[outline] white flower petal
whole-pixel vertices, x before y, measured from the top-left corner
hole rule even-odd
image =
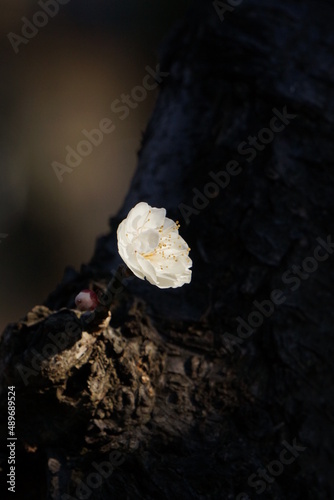
[[[147,280],[152,284],[156,285],[157,283],[157,277],[155,268],[149,260],[144,257],[140,255],[138,257],[138,262],[140,265]]]
[[[126,219],[128,229],[133,228],[133,230],[137,230],[138,226],[138,224],[140,228],[141,224],[142,219],[146,217],[147,216],[150,209],[150,207],[147,203],[143,202],[139,202],[133,209],[131,209]]]

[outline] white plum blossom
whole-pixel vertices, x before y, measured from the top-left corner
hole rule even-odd
[[[190,282],[192,274],[191,270],[192,262],[188,255],[190,250],[189,246],[179,234],[179,224],[166,217],[166,210],[162,208],[153,208],[145,202],[141,202],[131,209],[126,219],[121,222],[117,230],[118,250],[123,260],[132,272],[140,279],[146,279],[152,284],[160,288],[176,288]]]

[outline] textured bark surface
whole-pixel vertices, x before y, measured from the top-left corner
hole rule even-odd
[[[22,498],[67,498],[190,499],[254,499],[265,484],[260,498],[289,499],[321,499],[334,497],[331,469],[333,462],[333,293],[334,259],[332,247],[318,241],[330,241],[333,219],[333,124],[334,120],[333,19],[334,7],[329,1],[245,1],[225,12],[223,23],[211,2],[196,1],[187,16],[173,31],[160,51],[161,70],[170,74],[163,82],[156,108],[144,137],[135,177],[121,212],[110,221],[111,232],[98,240],[92,261],[77,273],[68,267],[62,282],[42,306],[37,306],[24,320],[8,327],[2,338],[0,356],[2,434],[5,445],[7,385],[16,385],[18,478]],[[139,280],[129,280],[113,300],[111,319],[104,314],[89,326],[73,307],[74,297],[80,290],[96,283],[103,287],[120,263],[116,250],[116,227],[138,200],[167,208],[168,215],[181,221],[181,233],[192,249],[193,283],[178,290],[159,290]],[[122,454],[113,471],[98,488],[91,487],[87,497],[77,489],[113,451]],[[221,180],[230,160],[238,161],[238,172],[224,188],[207,187],[215,172]],[[264,144],[269,135],[261,131],[260,147],[248,146],[249,138],[274,123],[286,125]],[[300,446],[289,463],[279,460],[287,444]],[[240,327],[240,317],[247,323],[258,321],[260,327]],[[212,196],[207,203],[193,188]],[[272,122],[286,108],[289,117]],[[35,372],[22,377],[22,366],[28,367]],[[184,224],[185,205],[193,211]],[[59,345],[44,356],[49,342]],[[262,314],[254,301],[268,306]],[[267,305],[275,297],[280,304]]]

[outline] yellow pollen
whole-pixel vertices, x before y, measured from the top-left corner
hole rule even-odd
[[[155,251],[151,251],[153,252],[142,253],[141,255],[146,259],[147,259],[155,255]]]

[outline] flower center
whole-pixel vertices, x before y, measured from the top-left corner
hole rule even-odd
[[[151,229],[149,229],[138,234],[133,240],[133,245],[135,250],[146,258],[147,255],[153,254],[155,250],[159,243],[159,239],[160,239],[158,231]]]

